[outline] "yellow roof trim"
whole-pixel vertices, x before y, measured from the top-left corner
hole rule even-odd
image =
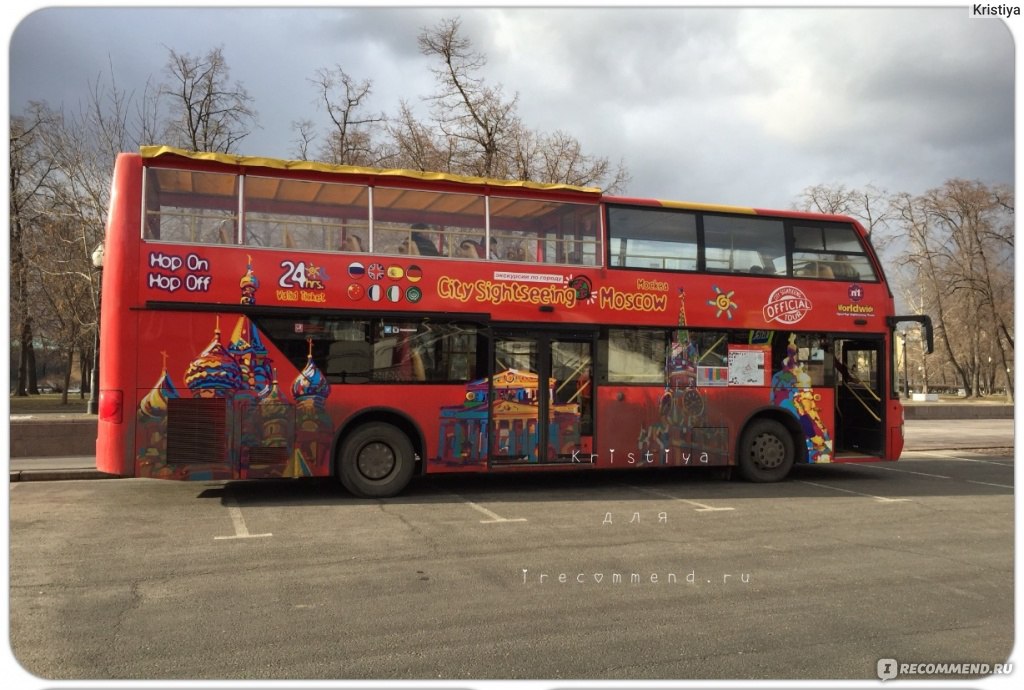
[[[757,215],[757,211],[753,208],[716,204],[707,204],[688,202],[682,202],[658,200],[658,203],[667,208],[672,208],[689,210],[741,214]]]
[[[232,165],[278,169],[334,173],[364,174],[385,177],[389,176],[409,178],[428,181],[441,181],[468,184],[511,187],[535,190],[557,190],[597,194],[601,193],[600,188],[575,186],[566,184],[540,183],[528,181],[502,180],[434,172],[426,172],[398,169],[380,169],[365,167],[329,164],[315,161],[288,160],[211,152],[194,152],[168,146],[142,146],[139,154],[145,159],[151,159],[166,155],[171,155]]]

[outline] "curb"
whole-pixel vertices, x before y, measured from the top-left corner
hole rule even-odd
[[[10,471],[10,482],[46,481],[109,479],[117,479],[121,477],[95,470],[81,469],[71,469],[67,470],[22,470]]]

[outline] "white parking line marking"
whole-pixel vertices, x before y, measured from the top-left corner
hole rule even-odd
[[[717,507],[711,506],[695,501],[678,497],[667,493],[627,484],[625,486],[641,492],[693,505],[698,507],[694,512],[708,512],[731,511],[735,509],[732,507]]]
[[[1014,485],[1008,485],[985,482],[974,480],[955,478],[942,475],[904,470],[890,467],[878,466],[872,466],[868,469],[879,469],[936,478],[961,481],[987,486],[1009,489],[1013,489]],[[969,462],[975,461],[974,460],[962,458],[953,458],[945,456],[939,456],[948,459]],[[987,463],[990,464],[1003,464],[1001,463]],[[980,463],[986,461],[976,461]]]
[[[987,460],[972,458],[964,458],[956,456],[952,456],[941,452],[929,451],[917,451],[916,453],[923,455],[928,455],[948,460],[967,462],[972,462],[986,464],[991,464],[1006,467],[1012,467],[1013,463],[989,461]]]
[[[873,466],[865,469],[877,469],[897,472],[929,477],[945,479],[952,479],[952,477],[942,475],[912,471],[883,466]]]
[[[1007,485],[992,483],[976,481],[977,480],[963,480],[969,483],[977,484],[987,486],[1009,489],[1014,489],[1014,485]]]
[[[228,536],[214,536],[215,540],[254,538],[272,537],[272,533],[254,534],[250,534],[244,521],[240,508],[232,498],[229,497],[225,499],[229,515],[235,530],[235,534]]]
[[[458,497],[467,505],[491,518],[490,520],[481,520],[480,523],[484,524],[491,523],[514,522],[526,522],[527,518],[505,518],[471,501]]]
[[[864,497],[868,497],[884,503],[907,502],[913,500],[908,498],[899,498],[893,499],[854,491],[806,481],[802,480],[794,480],[800,483],[807,484],[813,486],[839,492],[847,493]]]

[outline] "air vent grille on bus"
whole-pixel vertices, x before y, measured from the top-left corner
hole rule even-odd
[[[227,461],[227,432],[226,421],[227,401],[221,398],[201,399],[179,398],[168,400],[168,419],[167,458],[169,463],[220,463]]]

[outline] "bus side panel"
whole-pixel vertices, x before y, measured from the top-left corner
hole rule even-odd
[[[888,421],[888,441],[885,454],[883,459],[890,460],[898,460],[902,454],[905,442],[904,429],[905,414],[902,403],[898,400],[890,400],[887,419]]]
[[[831,462],[834,456],[831,432],[834,420],[832,391],[827,389],[744,387],[664,388],[606,386],[598,390],[598,448],[594,450],[595,464],[602,467],[627,468],[635,466],[721,466],[735,464],[736,447],[742,426],[755,412],[773,406],[792,414],[802,430],[807,451],[807,462]]]
[[[731,437],[737,415],[764,402],[756,395],[737,395],[726,389],[703,388],[621,387],[612,385],[597,388],[597,434],[593,460],[598,467],[625,468],[644,466],[720,466],[733,464],[733,457]],[[738,398],[750,399],[744,406]]]
[[[133,450],[134,444],[134,427],[130,410],[134,388],[138,333],[133,300],[137,292],[140,237],[139,224],[141,216],[141,160],[137,155],[123,154],[117,158],[113,179],[108,224],[104,244],[104,261],[100,309],[99,408],[96,449],[96,466],[99,471],[122,476],[132,476],[134,472]]]

